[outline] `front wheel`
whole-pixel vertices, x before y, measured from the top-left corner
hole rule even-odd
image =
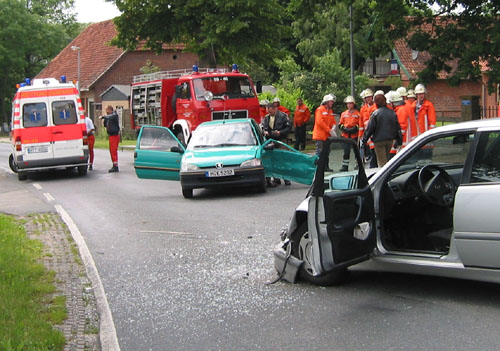
[[[192,198],[193,196],[193,189],[182,188],[182,193],[184,198]]]
[[[292,254],[303,262],[300,269],[300,277],[306,281],[315,285],[326,286],[340,285],[344,282],[347,275],[347,268],[341,268],[318,275],[313,275],[313,258],[312,241],[308,232],[307,221],[304,221],[291,238]]]

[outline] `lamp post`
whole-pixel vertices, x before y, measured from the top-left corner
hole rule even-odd
[[[71,46],[71,48],[73,51],[77,51],[77,70],[78,74],[77,83],[77,88],[79,92],[80,90],[80,54],[81,48],[77,46]]]

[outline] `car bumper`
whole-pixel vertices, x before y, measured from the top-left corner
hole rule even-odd
[[[82,156],[77,156],[56,158],[52,158],[37,160],[23,161],[22,158],[17,160],[17,165],[19,170],[24,171],[32,171],[48,169],[68,167],[83,166],[88,165],[88,155],[86,154]]]
[[[289,240],[285,238],[285,240],[276,245],[273,251],[274,259],[274,266],[280,278],[291,283],[296,283],[299,273],[300,268],[303,262],[303,261],[291,255],[290,251],[291,249]]]
[[[208,170],[188,172],[180,172],[180,176],[181,186],[186,189],[209,188],[227,186],[240,186],[259,185],[263,185],[265,174],[264,167],[255,167],[253,168],[234,168],[234,175],[219,177],[208,177],[207,172]]]

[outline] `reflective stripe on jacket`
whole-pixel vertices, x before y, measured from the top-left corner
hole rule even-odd
[[[300,105],[296,107],[294,114],[294,118],[293,123],[294,126],[301,126],[305,124],[309,121],[310,117],[310,112],[308,108],[305,104]]]
[[[350,128],[355,127],[359,128],[355,134],[350,134],[346,132],[342,132],[341,136],[347,138],[358,138],[360,126],[361,124],[360,112],[357,110],[352,111],[346,110],[341,115],[340,122],[339,120],[339,125],[343,125],[346,128]]]

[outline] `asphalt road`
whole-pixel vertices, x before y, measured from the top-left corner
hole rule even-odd
[[[41,173],[21,183],[7,169],[8,144],[0,144],[0,181],[38,195],[42,206],[62,205],[80,228],[99,270],[112,312],[122,350],[347,350],[500,350],[500,338],[497,331],[500,313],[500,285],[430,277],[373,272],[353,271],[347,284],[341,287],[323,288],[302,283],[294,285],[282,282],[269,286],[263,284],[275,277],[271,251],[294,208],[305,195],[307,188],[297,184],[270,189],[264,194],[232,189],[221,191],[195,190],[194,199],[187,200],[182,197],[180,186],[177,182],[138,180],[132,168],[132,151],[119,152],[120,174],[107,174],[110,164],[108,152],[97,150],[95,170],[84,177],[63,171]]]

